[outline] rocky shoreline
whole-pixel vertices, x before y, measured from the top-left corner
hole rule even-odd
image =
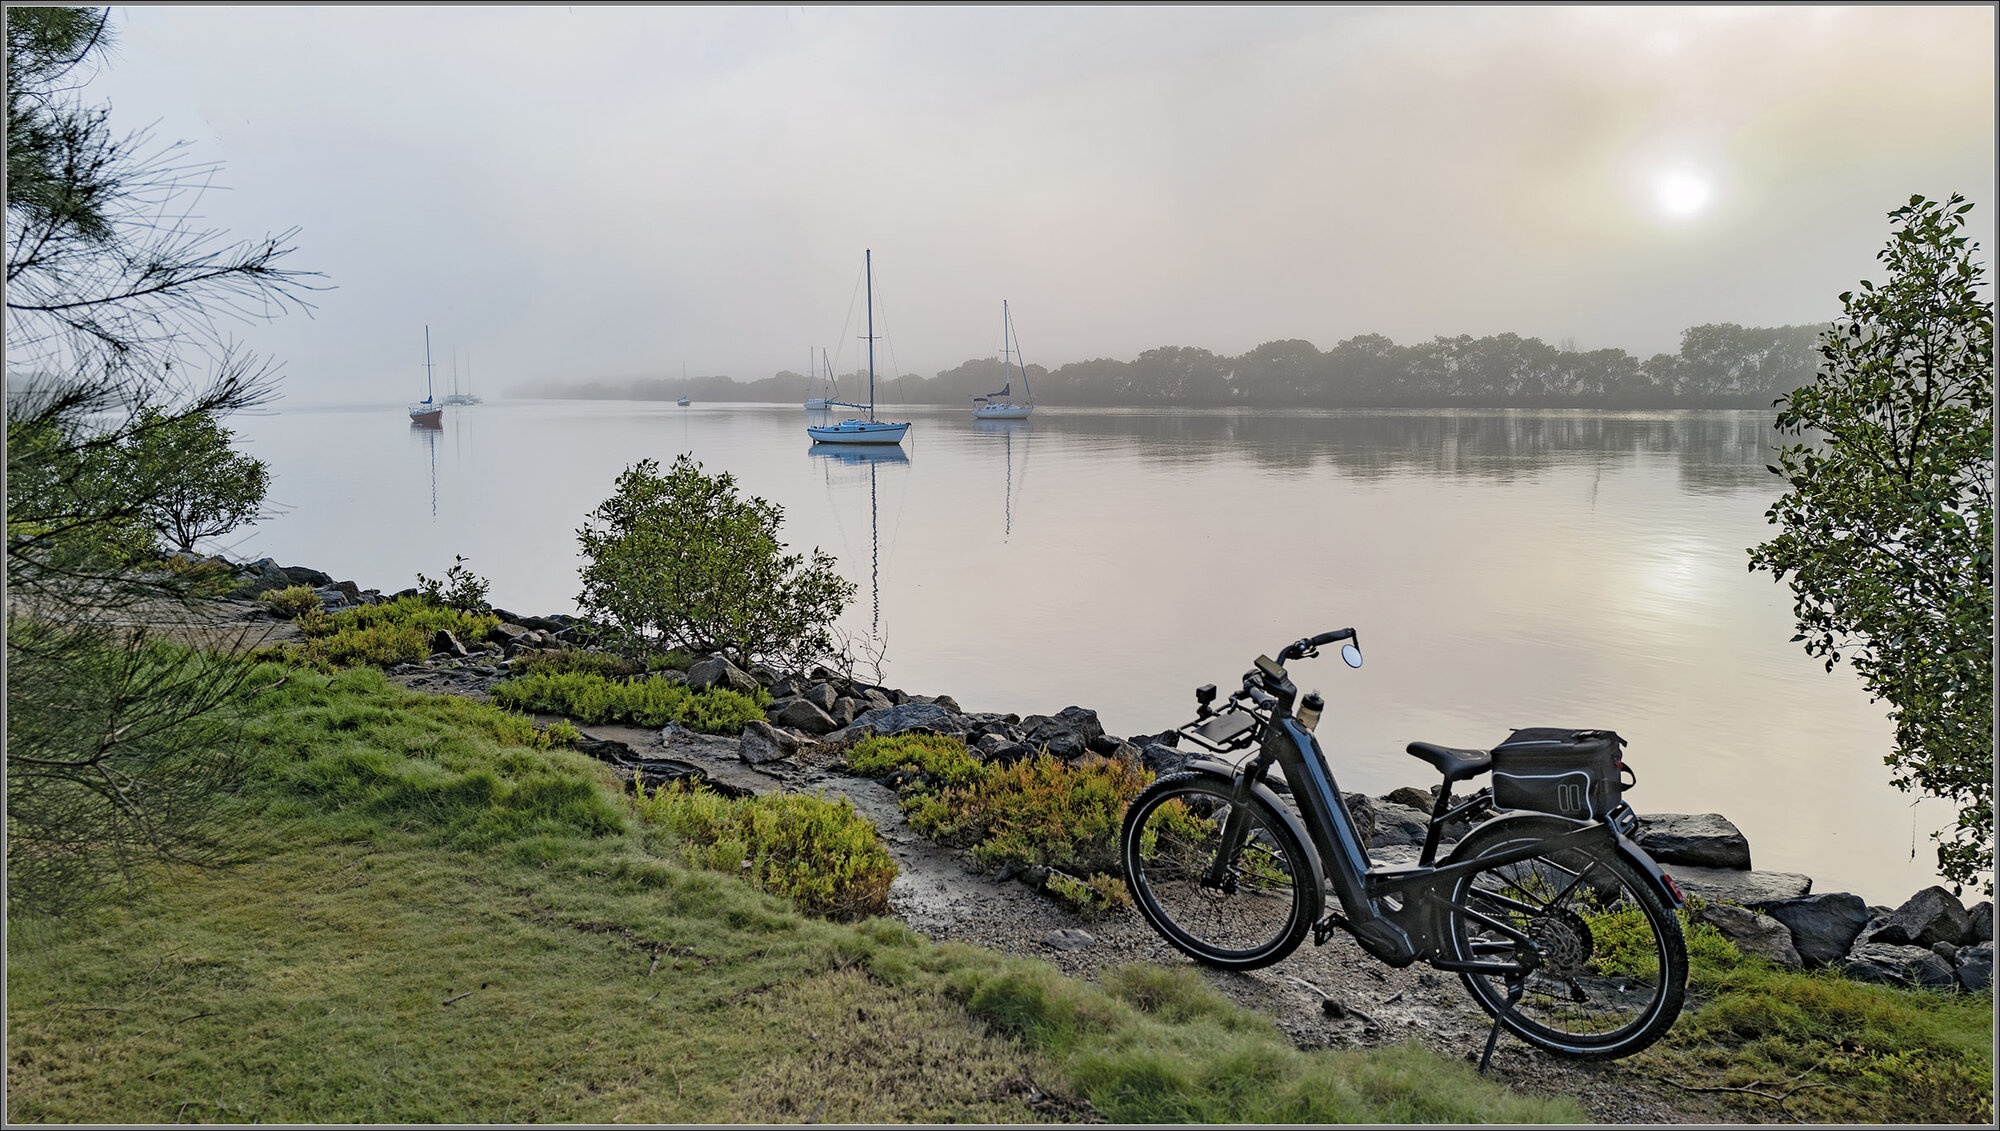
[[[716,770],[733,760],[771,783],[782,783],[785,769],[810,766],[815,752],[867,736],[925,732],[959,738],[983,760],[1007,763],[1044,750],[1063,760],[1122,759],[1158,773],[1174,772],[1189,759],[1173,731],[1122,738],[1106,734],[1094,711],[1072,705],[1051,716],[964,712],[950,695],[920,695],[868,683],[821,667],[787,676],[758,666],[744,672],[717,655],[694,664],[684,677],[692,689],[768,690],[773,699],[765,720],[753,720],[737,738],[697,735],[669,724],[642,753],[631,742],[587,736],[579,748],[616,766],[623,777],[651,786],[674,779],[702,780],[727,793],[760,791]],[[1854,980],[1973,992],[1991,985],[1994,913],[1990,899],[1968,908],[1947,888],[1927,887],[1896,907],[1871,905],[1850,892],[1815,893],[1810,876],[1753,870],[1748,840],[1725,816],[1710,814],[1641,814],[1637,840],[1699,904],[1691,912],[1743,949],[1793,969],[1831,968]],[[480,696],[526,657],[582,645],[584,623],[570,616],[527,616],[494,608],[501,623],[484,641],[462,641],[440,632],[426,661],[391,669],[396,680],[419,690]],[[1377,798],[1348,793],[1344,800],[1369,836],[1370,853],[1378,863],[1414,862],[1425,832],[1433,792],[1413,785]],[[416,594],[414,588],[389,596],[305,567],[282,567],[269,558],[233,569],[239,581],[233,595],[246,601],[269,589],[310,585],[330,611]],[[988,880],[1038,885],[1047,876],[1032,870]],[[901,824],[892,807],[882,817]]]

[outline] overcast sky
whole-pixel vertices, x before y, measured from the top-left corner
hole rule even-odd
[[[1049,366],[1179,344],[1234,355],[1268,340],[1303,337],[1323,349],[1363,332],[1406,341],[1507,332],[1646,355],[1677,349],[1681,329],[1708,321],[1774,325],[1829,321],[1889,235],[1885,214],[1912,195],[1967,194],[1983,250],[1995,230],[1994,13],[1992,7],[610,7],[120,7],[111,64],[84,90],[123,128],[146,127],[225,167],[201,214],[240,237],[299,227],[292,265],[328,276],[314,315],[240,329],[244,342],[283,361],[290,402],[395,401],[421,389],[424,325],[446,383],[453,354],[482,396],[526,380],[721,373],[748,380],[804,366],[819,346],[854,365],[863,249],[874,249],[881,372],[931,373],[998,350],[1000,300],[1010,300],[1026,361]]]

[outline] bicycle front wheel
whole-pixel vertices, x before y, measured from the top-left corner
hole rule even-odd
[[[1461,974],[1466,986],[1488,1015],[1522,1039],[1553,1052],[1590,1059],[1626,1056],[1647,1047],[1667,1031],[1681,1011],[1689,967],[1679,921],[1647,877],[1609,844],[1551,852],[1470,872],[1454,884],[1446,929],[1449,944],[1458,960],[1506,964],[1507,972]],[[1467,838],[1452,858],[1454,863],[1516,849],[1576,828],[1572,822],[1553,819],[1511,821]]]
[[[1252,797],[1240,810],[1232,801],[1234,782],[1213,774],[1196,772],[1165,777],[1141,792],[1128,809],[1122,829],[1121,853],[1129,889],[1144,918],[1173,946],[1201,962],[1224,969],[1248,970],[1276,963],[1296,949],[1322,911],[1324,899],[1313,858],[1285,821],[1263,799]],[[1223,841],[1233,815],[1241,817],[1236,846],[1227,849]]]

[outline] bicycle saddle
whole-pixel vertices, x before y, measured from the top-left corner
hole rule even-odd
[[[1456,782],[1488,770],[1491,765],[1491,753],[1485,750],[1450,748],[1427,742],[1411,742],[1406,749],[1408,753],[1426,761],[1442,773],[1446,782]]]

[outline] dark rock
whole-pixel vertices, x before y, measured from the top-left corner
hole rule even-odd
[[[1955,965],[1958,963],[1959,948],[1953,944],[1944,941],[1940,941],[1933,944],[1930,949],[1940,957]]]
[[[1059,760],[1067,762],[1079,758],[1088,752],[1086,741],[1078,734],[1068,731],[1058,731],[1051,733],[1046,733],[1036,742],[1037,736],[1030,734],[1028,744],[1039,748]]]
[[[1698,867],[1747,870],[1751,868],[1751,856],[1747,840],[1738,828],[1718,813],[1704,814],[1657,814],[1641,816],[1635,840],[1641,848],[1663,865],[1690,865]]]
[[[911,703],[892,707],[872,709],[856,716],[849,729],[865,726],[872,728],[872,734],[889,735],[915,730],[962,738],[965,732],[959,716],[934,704]]]
[[[1971,933],[1971,942],[1994,941],[1993,916],[1993,902],[1983,901],[1969,909],[1968,914]]]
[[[835,701],[830,716],[839,728],[847,726],[867,707],[864,701],[850,697],[841,697]]]
[[[619,764],[629,764],[637,759],[636,752],[626,743],[616,740],[601,739],[583,732],[573,745],[578,751],[599,759]]]
[[[1130,744],[1121,740],[1114,740],[1110,750],[1102,752],[1109,759],[1124,763],[1129,766],[1139,766],[1140,751]]]
[[[1852,980],[1883,984],[1941,988],[1959,985],[1958,977],[1952,966],[1930,950],[1918,947],[1876,942],[1865,942],[1856,946],[1845,959],[1841,972]]]
[[[1933,886],[1921,891],[1896,910],[1886,925],[1869,936],[1871,942],[1927,948],[1940,941],[1960,945],[1972,941],[1972,925],[1970,917],[1956,897],[1943,887]]]
[[[331,586],[334,581],[331,575],[308,567],[293,566],[291,567],[279,567],[279,571],[287,580],[289,585],[305,585],[317,589]]]
[[[357,605],[361,603],[361,591],[356,583],[350,580],[335,582],[327,587],[340,592],[349,603]]]
[[[963,714],[964,712],[954,698],[948,695],[929,696],[923,695],[908,696],[907,702],[937,706],[953,714]]]
[[[796,677],[785,677],[772,684],[769,689],[774,699],[784,699],[799,696],[808,684]]]
[[[1800,958],[1809,965],[1824,965],[1841,962],[1869,922],[1868,910],[1861,897],[1848,893],[1826,893],[1757,903],[1755,909],[1783,923],[1789,930]]]
[[[996,765],[1007,766],[1028,758],[1034,757],[1038,752],[1035,748],[1030,747],[1023,743],[1004,743],[987,753],[986,760]]]
[[[899,792],[906,786],[920,786],[930,780],[928,775],[921,771],[913,768],[901,768],[873,780],[877,783],[888,787]]]
[[[1367,842],[1371,848],[1398,845],[1422,845],[1427,834],[1428,813],[1394,801],[1377,800],[1371,805],[1375,821],[1375,831]]]
[[[528,627],[520,624],[503,620],[489,631],[487,639],[491,642],[498,643],[505,645],[513,641],[531,631]]]
[[[887,709],[896,705],[895,701],[880,689],[873,688],[863,690],[858,697],[864,700],[868,705],[868,709]]]
[[[352,603],[345,592],[335,588],[327,587],[313,590],[315,594],[320,600],[323,608],[330,610],[347,609]]]
[[[1686,894],[1712,902],[1726,902],[1753,907],[1779,900],[1795,899],[1811,893],[1812,878],[1800,874],[1707,868],[1679,864],[1666,869]]]
[[[1961,988],[1968,992],[1977,992],[1991,986],[1994,947],[1992,941],[1983,941],[1961,948],[1957,957],[1956,977]]]
[[[1109,757],[1114,756],[1119,747],[1129,745],[1117,738],[1100,732],[1095,738],[1087,740],[1086,745],[1091,752]]]
[[[1349,814],[1353,818],[1362,844],[1369,844],[1374,837],[1377,823],[1372,799],[1361,793],[1349,793],[1342,796]]]
[[[1166,730],[1153,735],[1145,735],[1131,736],[1127,739],[1132,745],[1143,750],[1148,746],[1156,743],[1172,748],[1177,748],[1181,736],[1178,730]]]
[[[799,749],[796,737],[760,719],[752,719],[746,723],[739,740],[739,756],[742,761],[753,766],[776,761],[792,756]]]
[[[767,716],[776,724],[816,735],[824,735],[838,729],[834,719],[819,707],[803,698],[792,698],[772,704]]]
[[[444,653],[456,657],[463,657],[468,654],[467,649],[449,630],[439,629],[434,634],[430,643],[430,650],[432,654]]]
[[[754,695],[760,686],[753,677],[737,668],[724,657],[717,655],[704,658],[692,665],[688,672],[688,682],[690,687],[696,690],[708,690],[719,686],[748,695]]]
[[[676,759],[666,758],[647,758],[634,761],[630,764],[633,774],[632,783],[635,789],[643,789],[650,792],[669,784],[681,784],[708,789],[731,799],[753,795],[753,791],[713,779],[704,768]]]
[[[1791,969],[1803,968],[1803,961],[1788,927],[1776,918],[1744,907],[1709,902],[1694,909],[1691,917],[1713,926],[1742,952],[1766,958]]]
[[[798,697],[811,704],[823,712],[830,714],[838,697],[833,687],[826,683],[822,682],[810,686],[802,692],[798,693]]]
[[[1386,800],[1417,811],[1428,817],[1435,803],[1435,789],[1421,789],[1414,787],[1401,787],[1387,795]]]
[[[748,673],[762,687],[768,688],[775,684],[780,677],[769,668],[761,664],[753,664],[750,668]]]

